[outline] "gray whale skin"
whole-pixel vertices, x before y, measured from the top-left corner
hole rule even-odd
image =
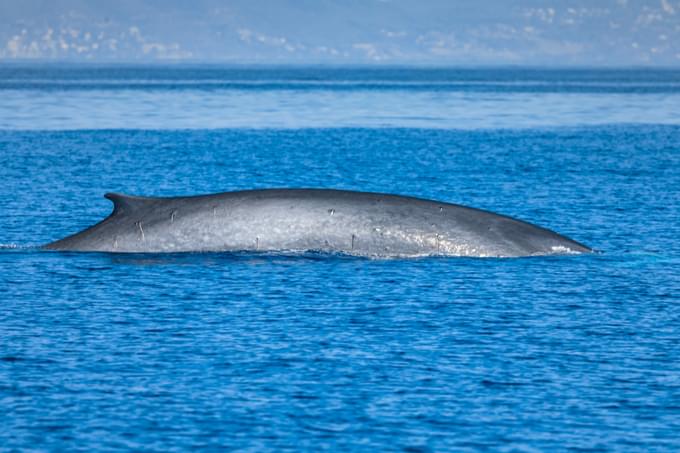
[[[544,228],[505,216],[464,206],[410,197],[385,194],[323,189],[265,189],[222,193],[202,196],[159,198],[129,196],[113,193],[104,195],[114,203],[113,212],[106,219],[78,233],[44,246],[48,250],[134,253],[232,251],[290,252],[303,251],[334,252],[373,257],[409,257],[434,255],[480,257],[511,257],[591,252],[589,247]]]

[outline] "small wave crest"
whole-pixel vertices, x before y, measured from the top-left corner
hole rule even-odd
[[[17,251],[34,250],[39,249],[40,245],[21,245],[14,243],[0,243],[0,252],[7,251]]]
[[[564,246],[552,246],[551,249],[552,253],[557,254],[581,254],[582,252],[574,250],[568,247]]]

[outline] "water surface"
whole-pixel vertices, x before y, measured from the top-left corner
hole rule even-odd
[[[385,72],[339,69],[130,68],[115,71],[86,67],[0,67],[0,282],[0,450],[130,449],[167,451],[194,448],[265,450],[341,450],[676,451],[680,448],[680,130],[677,113],[678,79],[675,72],[445,71]],[[244,254],[119,255],[40,252],[37,246],[88,226],[111,212],[105,191],[165,196],[254,188],[303,186],[390,192],[444,200],[502,212],[554,229],[603,252],[594,255],[508,259],[451,259],[373,260],[311,253],[295,256]]]

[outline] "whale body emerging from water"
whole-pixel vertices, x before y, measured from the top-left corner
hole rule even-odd
[[[324,189],[264,189],[185,197],[158,198],[133,196],[111,193],[104,195],[115,204],[111,215],[99,223],[78,233],[44,246],[48,250],[136,253],[231,251],[288,252],[305,251],[333,252],[372,257],[402,257],[434,255],[480,257],[508,257],[591,252],[589,247],[542,227],[491,212],[449,203],[397,195]]]

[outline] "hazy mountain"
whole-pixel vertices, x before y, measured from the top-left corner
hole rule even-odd
[[[403,63],[457,65],[495,64],[552,65],[680,65],[680,0],[577,0],[573,1],[497,0],[363,0],[236,0],[228,1],[206,0],[115,0],[0,0],[0,60],[29,59],[51,59],[75,61],[134,61],[147,62],[166,60],[220,62],[299,63]]]

